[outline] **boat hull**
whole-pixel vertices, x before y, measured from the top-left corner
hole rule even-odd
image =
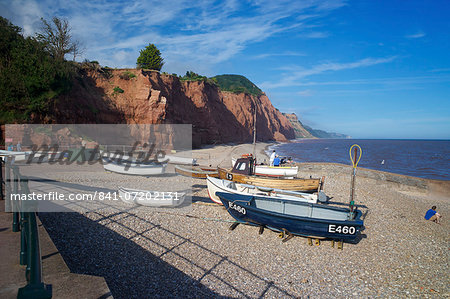
[[[175,165],[175,172],[178,174],[189,177],[200,178],[205,178],[208,176],[214,177],[218,177],[219,174],[218,174],[217,170],[211,170],[213,169],[205,170],[200,167],[196,167],[188,168],[181,166],[177,165],[176,167]]]
[[[255,165],[255,175],[265,176],[278,177],[293,177],[297,176],[298,170],[298,166],[279,166],[259,165]],[[232,167],[236,163],[236,159],[232,158]]]
[[[301,236],[344,240],[350,242],[354,242],[363,228],[363,221],[359,219],[361,215],[359,210],[354,220],[347,220],[346,217],[349,213],[349,209],[346,209],[299,202],[287,202],[282,200],[264,199],[254,196],[247,196],[221,192],[215,194],[219,197],[229,213],[237,222],[266,227],[276,231],[281,231],[291,234]],[[296,211],[296,214],[288,214],[289,210]],[[272,207],[267,209],[262,208],[264,205]]]
[[[135,204],[152,207],[176,207],[182,204],[185,198],[185,193],[179,192],[165,192],[151,191],[132,189],[120,187],[118,188],[120,198],[126,203]]]
[[[175,156],[171,155],[165,155],[163,159],[157,160],[161,163],[177,164],[190,165],[195,165],[196,163],[196,159],[184,157]]]
[[[28,157],[31,152],[15,151],[0,150],[0,156],[5,157],[11,157],[11,160],[17,162],[19,162],[26,161]]]
[[[222,168],[218,168],[219,178],[224,179],[231,180],[236,182],[241,183],[259,186],[265,186],[273,188],[278,189],[293,191],[298,191],[315,192],[320,190],[322,185],[321,179],[316,178],[308,179],[296,178],[286,179],[265,177],[240,174],[233,173],[230,171]]]
[[[274,189],[261,188],[256,186],[244,185],[237,184],[236,189],[229,188],[223,182],[231,182],[227,180],[220,179],[208,177],[207,180],[208,195],[212,201],[222,206],[222,202],[215,192],[228,192],[237,194],[250,195],[257,193],[263,196],[278,198],[283,198],[287,200],[295,200],[307,202],[312,203],[317,203],[318,196],[315,194],[311,194],[292,191],[289,192],[284,190]]]
[[[282,167],[257,165],[255,167],[255,175],[260,175],[277,177],[281,176],[288,177],[293,177],[297,176],[298,170],[298,166],[292,167],[288,167],[280,166]]]
[[[106,171],[109,171],[122,174],[131,175],[147,176],[164,174],[165,170],[167,164],[142,164],[133,162],[128,164],[125,161],[119,164],[111,160],[103,159],[103,166]]]

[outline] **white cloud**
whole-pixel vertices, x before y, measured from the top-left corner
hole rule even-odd
[[[419,32],[412,34],[404,36],[409,39],[415,39],[424,37],[427,35],[422,31],[417,31]]]
[[[353,62],[344,63],[340,63],[328,62],[316,65],[308,69],[300,67],[291,66],[287,66],[283,69],[291,72],[283,77],[282,77],[280,81],[272,83],[273,82],[265,82],[258,85],[266,89],[272,88],[276,88],[290,86],[297,86],[300,84],[297,80],[310,76],[320,74],[325,72],[359,68],[362,67],[366,67],[384,63],[390,62],[396,59],[396,55],[392,57],[382,58],[367,58]]]
[[[313,95],[314,93],[314,91],[309,89],[305,89],[307,90],[304,90],[297,92],[297,94],[303,97],[309,97]]]
[[[235,0],[217,1],[208,0],[200,1],[176,0],[167,1],[145,0],[133,0],[126,3],[122,1],[94,1],[8,0],[1,3],[2,14],[16,25],[23,27],[26,34],[30,35],[37,31],[40,17],[48,19],[54,16],[67,18],[73,29],[73,36],[82,42],[86,49],[85,58],[98,60],[102,64],[106,62],[111,66],[133,66],[140,50],[149,43],[155,43],[161,50],[166,61],[190,61],[191,64],[208,68],[231,58],[245,49],[252,43],[263,41],[281,32],[300,31],[307,26],[304,22],[319,18],[336,9],[345,5],[345,1],[337,0],[283,1],[259,1],[243,2]],[[130,52],[137,53],[133,57]],[[172,64],[167,63],[165,69]]]
[[[307,55],[301,52],[285,51],[286,52],[274,53],[269,53],[261,54],[251,57],[253,59],[264,59],[270,57],[289,56],[305,56]]]
[[[329,34],[325,32],[322,32],[316,31],[314,32],[307,33],[305,34],[301,34],[300,36],[305,38],[316,39],[329,37]]]

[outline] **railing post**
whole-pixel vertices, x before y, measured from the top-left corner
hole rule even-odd
[[[5,156],[4,160],[5,172],[5,210],[6,212],[10,212],[13,211],[11,197],[10,199],[11,189],[11,178],[10,180],[11,174],[10,176],[11,166],[9,161]]]
[[[4,183],[3,178],[3,163],[4,165],[3,157],[0,157],[0,200],[4,200],[5,199],[4,194],[4,190],[5,188],[3,187]],[[5,185],[6,187],[6,184]]]
[[[13,209],[13,224],[12,231],[14,232],[18,232],[20,229],[20,225],[19,212]],[[18,193],[18,179],[19,181],[17,166],[13,166],[13,179],[14,177],[13,186],[13,193],[16,197]],[[12,198],[9,199],[12,201]]]
[[[21,231],[21,239],[20,260],[20,265],[27,265],[28,263],[27,255],[28,245],[29,244],[27,239],[28,229],[28,220],[25,214],[27,213],[23,212],[20,212],[21,217],[20,221]]]
[[[24,229],[27,249],[27,261],[26,276],[28,283],[25,287],[19,288],[17,299],[25,298],[48,299],[52,298],[52,292],[51,285],[45,285],[42,281],[42,260],[39,239],[38,227],[36,219],[36,212],[30,212],[22,212],[25,221],[23,224],[26,229]],[[21,177],[21,191],[27,195],[29,194],[28,179]]]

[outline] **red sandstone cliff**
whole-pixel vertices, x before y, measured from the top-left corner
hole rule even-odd
[[[253,137],[254,108],[256,105],[257,135],[257,141],[267,141],[271,140],[282,141],[295,138],[295,133],[293,127],[283,114],[274,108],[267,96],[263,95],[258,97],[245,94],[237,94],[221,91],[214,85],[201,81],[194,81],[182,82],[175,76],[161,74],[155,71],[144,71],[133,69],[112,70],[112,77],[106,78],[100,73],[94,70],[84,71],[83,75],[74,81],[74,86],[70,94],[59,100],[54,107],[55,122],[64,123],[128,123],[147,124],[180,123],[193,125],[193,145],[234,142],[251,142]],[[128,79],[122,75],[127,71],[137,76]]]

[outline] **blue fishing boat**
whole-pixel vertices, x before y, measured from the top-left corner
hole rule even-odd
[[[358,209],[351,210],[346,208],[342,208],[289,200],[251,195],[236,194],[225,192],[216,192],[216,196],[218,196],[232,217],[239,223],[254,225],[267,228],[284,233],[290,236],[294,235],[317,238],[328,238],[350,242],[354,242],[363,228],[363,222],[360,218],[362,214]]]

